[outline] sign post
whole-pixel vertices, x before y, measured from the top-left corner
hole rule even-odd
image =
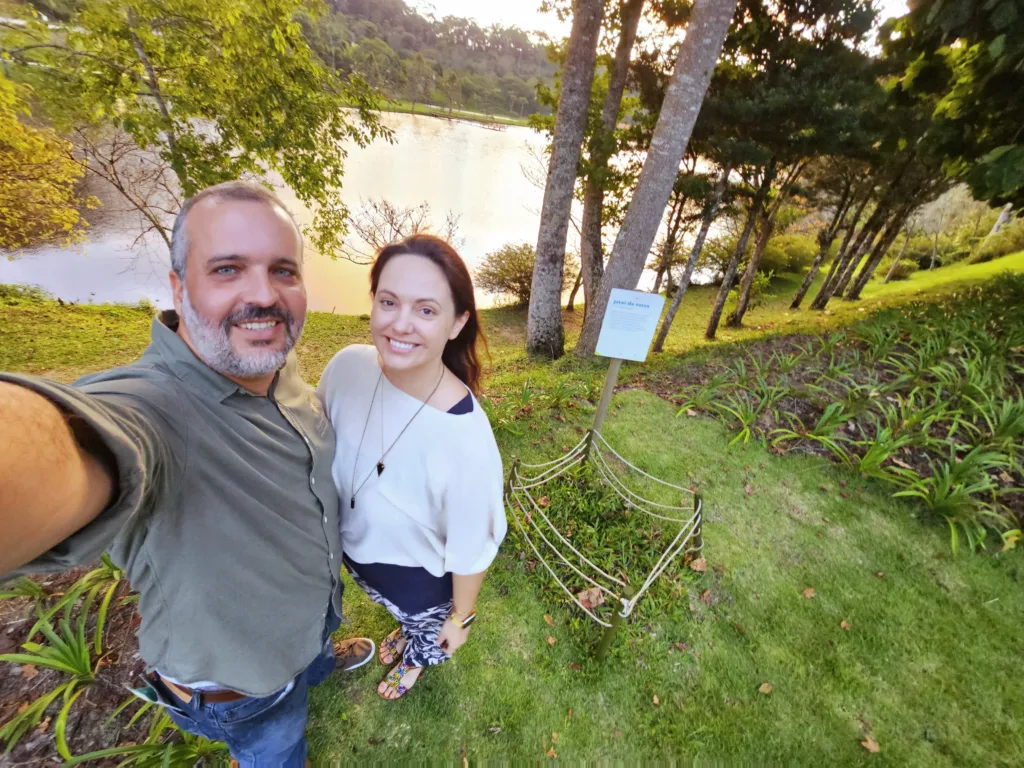
[[[610,358],[608,373],[596,413],[593,426],[588,435],[584,459],[588,459],[595,437],[602,428],[623,360],[643,362],[646,358],[666,299],[659,294],[619,289],[612,289],[596,348],[596,355]]]

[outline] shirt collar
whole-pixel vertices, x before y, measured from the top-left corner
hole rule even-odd
[[[241,392],[253,397],[252,393],[215,371],[197,357],[185,341],[178,335],[177,331],[180,320],[176,312],[172,310],[165,310],[155,317],[152,324],[151,343],[153,350],[160,355],[175,375],[199,394],[206,397],[212,396],[220,402],[236,392]],[[293,353],[289,353],[290,365],[286,364],[282,371],[286,372],[289,385],[294,385],[291,379],[298,375]],[[272,395],[278,389],[279,371],[268,390]]]

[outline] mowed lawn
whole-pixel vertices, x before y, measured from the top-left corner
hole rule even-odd
[[[613,760],[671,759],[760,763],[1022,764],[1024,696],[1016,674],[1024,644],[1024,557],[1018,552],[951,556],[947,528],[917,519],[915,506],[895,502],[872,483],[810,457],[773,455],[757,443],[729,448],[730,432],[709,418],[675,418],[675,407],[646,391],[622,389],[614,399],[605,434],[629,459],[680,485],[699,484],[705,499],[705,573],[674,567],[665,576],[671,597],[645,607],[645,620],[628,625],[603,667],[591,660],[599,632],[546,586],[539,567],[532,572],[513,527],[484,587],[473,637],[452,662],[429,672],[401,702],[382,702],[374,690],[384,670],[377,662],[346,677],[337,676],[313,692],[309,736],[314,761]],[[0,368],[44,373],[64,380],[134,358],[147,342],[148,312],[128,307],[69,307],[30,302],[0,307]],[[1024,253],[983,265],[944,268],[892,286],[871,285],[862,303],[833,302],[828,314],[787,311],[798,277],[782,277],[742,330],[722,329],[725,344],[773,333],[820,332],[883,305],[921,299],[920,291],[952,291],[1007,269],[1024,270]],[[600,378],[602,362],[579,363],[570,356],[553,364],[533,362],[523,353],[524,314],[507,308],[483,313],[494,362],[487,389],[495,399],[516,391],[528,379],[545,393],[560,379]],[[519,419],[519,436],[504,431],[499,441],[504,457],[546,462],[577,441],[593,414],[583,402],[561,421],[543,409]],[[368,339],[366,320],[313,313],[298,352],[304,376],[313,383],[337,348]],[[678,366],[681,353],[700,346],[713,289],[695,287],[683,307],[665,353],[630,371]],[[351,624],[338,633],[384,637],[394,622],[349,582],[344,605]],[[566,315],[570,338],[576,334],[582,312]]]

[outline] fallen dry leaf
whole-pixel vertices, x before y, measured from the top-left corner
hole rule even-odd
[[[604,593],[597,587],[592,587],[577,594],[577,599],[585,608],[590,609],[603,604],[605,601]]]
[[[749,484],[745,484],[744,486],[744,490],[747,495],[753,495],[754,491],[753,487]]]
[[[30,681],[40,674],[36,666],[29,664],[24,664],[21,668],[21,676],[23,680]]]
[[[557,743],[558,737],[558,733],[556,732],[552,732],[551,740],[552,744],[553,745]]]
[[[688,644],[680,642],[675,642],[674,644],[675,648],[681,652],[686,652],[688,649]]]
[[[1004,470],[999,473],[999,479],[1004,482],[1010,484],[1014,483],[1014,478],[1009,473]]]
[[[652,702],[654,706],[660,706],[660,700],[658,696],[654,695],[652,699]]]
[[[573,710],[569,708],[567,718],[570,722],[572,720],[573,712]]]
[[[822,520],[826,523],[831,523],[831,522],[830,518],[827,517],[823,517]]]
[[[707,562],[705,557],[701,557],[691,562],[689,566],[691,570],[698,572],[705,572],[707,568]]]
[[[546,636],[546,640],[549,645],[549,646],[554,647],[556,643],[557,642],[555,638],[551,636]]]
[[[802,596],[807,599],[812,599],[815,595],[815,588],[807,588],[801,592]]]
[[[555,414],[554,417],[561,422],[564,423],[566,422],[566,417],[560,414]]]
[[[851,498],[851,496],[849,492],[844,491],[840,494],[843,499],[847,499]]]
[[[909,464],[896,457],[893,457],[892,460],[893,463],[902,468],[909,470],[913,470],[913,466]]]
[[[699,599],[707,605],[710,606],[712,600],[710,590],[704,590],[704,592],[700,595]]]
[[[698,415],[698,414],[695,410],[688,408],[686,411],[687,416],[692,417],[694,417]]]
[[[51,717],[46,717],[39,725],[36,729],[36,733],[40,734],[44,733],[47,729],[51,721]]]
[[[861,742],[861,745],[867,752],[875,754],[880,752],[880,746],[872,737],[868,736],[865,740]]]
[[[883,579],[885,574],[881,571],[875,573],[876,577],[880,579]]]
[[[537,501],[538,506],[542,507],[546,507],[550,505],[550,500],[548,496],[541,496]]]
[[[546,623],[551,627],[555,627],[555,622],[553,618],[549,614],[545,614],[543,618]]]
[[[851,627],[851,626],[847,621],[843,620],[840,625],[843,630],[849,631]]]
[[[759,686],[758,691],[762,694],[766,695],[772,693],[773,687],[770,682],[764,682]]]
[[[569,668],[575,672],[581,672],[581,668],[578,664],[574,663],[570,663]]]
[[[546,752],[546,756],[553,759],[557,758],[557,754],[555,751],[554,747],[552,747]]]

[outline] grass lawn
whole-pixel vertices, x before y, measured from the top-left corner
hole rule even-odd
[[[309,737],[313,760],[436,761],[503,759],[637,760],[668,759],[762,763],[1020,764],[1024,748],[1024,691],[1013,677],[1024,641],[1024,561],[1020,552],[952,557],[946,527],[918,521],[914,505],[895,502],[879,486],[809,456],[771,454],[758,443],[729,448],[730,433],[713,419],[675,417],[675,407],[645,390],[623,387],[615,396],[604,434],[630,459],[681,485],[698,484],[705,498],[706,573],[673,567],[641,618],[620,635],[606,664],[600,667],[590,660],[598,629],[578,616],[520,556],[521,543],[512,530],[485,584],[473,637],[452,662],[426,673],[411,694],[397,703],[380,701],[374,689],[384,670],[377,663],[321,686],[312,695]],[[128,361],[141,351],[148,335],[148,312],[126,307],[62,307],[46,302],[0,303],[0,368],[45,373],[61,380]],[[1008,268],[1024,272],[1024,253],[985,264],[945,268],[888,286],[872,283],[861,303],[834,302],[828,313],[788,312],[797,277],[780,277],[764,304],[750,313],[746,329],[722,329],[720,345],[775,333],[818,332],[863,316],[862,312],[981,281]],[[544,391],[562,377],[602,377],[604,365],[568,357],[554,363],[533,362],[522,352],[525,314],[500,308],[482,313],[494,363],[487,389],[495,399],[511,395],[529,378]],[[520,419],[521,434],[502,433],[502,455],[537,462],[553,459],[589,425],[593,412],[583,406],[567,410],[564,423],[547,411]],[[298,351],[303,374],[312,383],[340,346],[368,340],[367,323],[357,318],[313,313]],[[702,357],[681,354],[706,345],[702,335],[714,290],[697,287],[688,295],[664,354],[629,370],[661,371]],[[394,627],[391,618],[348,582],[345,603],[351,624],[341,634],[368,634],[378,641]],[[583,314],[566,314],[570,344]],[[870,735],[881,751],[870,755],[860,744]]]

